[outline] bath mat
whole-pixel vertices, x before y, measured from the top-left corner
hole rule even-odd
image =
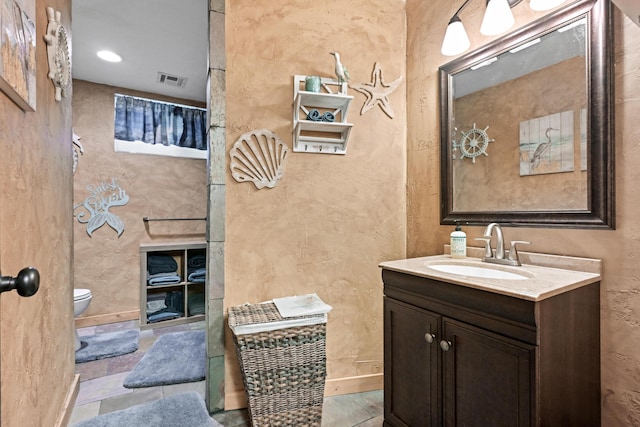
[[[200,427],[223,427],[209,416],[203,399],[197,392],[187,392],[154,401],[130,407],[126,409],[105,414],[77,423],[74,427],[175,427],[179,426]]]
[[[136,328],[127,330],[104,333],[91,336],[80,337],[81,342],[87,343],[87,345],[75,352],[75,359],[76,363],[82,363],[117,356],[134,352],[138,349],[139,332]]]
[[[190,382],[205,380],[206,357],[205,348],[205,330],[193,331],[169,333],[160,336],[149,349],[134,369],[125,379],[123,385],[127,388],[139,388]]]

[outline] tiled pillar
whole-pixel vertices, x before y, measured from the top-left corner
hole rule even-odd
[[[224,12],[225,0],[209,0],[209,61],[210,65],[209,76],[209,93],[207,98],[209,117],[209,137],[208,224],[207,231],[208,257],[207,306],[206,310],[207,328],[207,354],[208,368],[206,374],[206,403],[210,413],[224,409],[224,315],[223,308],[224,286],[225,198],[226,143],[225,138],[225,67],[225,17]]]

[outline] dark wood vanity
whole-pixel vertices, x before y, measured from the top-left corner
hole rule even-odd
[[[403,427],[447,426],[484,427],[572,427],[600,426],[600,282],[594,282],[536,301],[519,298],[387,269],[383,265],[384,299],[384,426]]]

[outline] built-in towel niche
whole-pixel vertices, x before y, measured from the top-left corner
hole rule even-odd
[[[114,105],[114,151],[120,152],[148,154],[199,159],[208,159],[207,120],[206,109],[191,106],[117,94],[115,94]]]
[[[140,329],[148,329],[157,326],[167,326],[203,320],[205,316],[207,251],[205,242],[170,242],[166,243],[146,243],[140,244]]]

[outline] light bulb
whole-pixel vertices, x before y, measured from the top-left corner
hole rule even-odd
[[[511,9],[507,0],[489,0],[480,30],[481,34],[491,36],[500,34],[506,31],[514,25],[515,21]]]
[[[461,20],[456,16],[454,16],[449,23],[447,27],[441,50],[441,53],[446,56],[455,56],[467,50],[470,46],[470,41]]]

